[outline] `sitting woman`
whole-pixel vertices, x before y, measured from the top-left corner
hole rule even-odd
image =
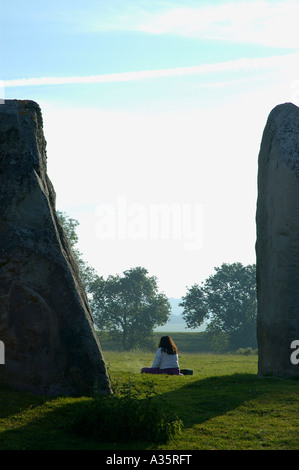
[[[163,336],[160,341],[159,346],[157,351],[151,368],[145,367],[141,369],[141,373],[154,374],[184,375],[180,373],[178,358],[178,352],[177,348],[170,336]]]

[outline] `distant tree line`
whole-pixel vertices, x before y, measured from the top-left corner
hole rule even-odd
[[[58,216],[65,231],[77,261],[81,278],[88,296],[94,319],[95,327],[101,331],[106,331],[113,340],[117,339],[121,342],[123,349],[128,350],[137,347],[141,348],[152,347],[154,329],[167,323],[171,310],[167,297],[159,292],[157,278],[149,275],[146,269],[142,267],[133,268],[123,272],[122,275],[109,276],[105,279],[83,260],[82,255],[77,248],[78,238],[76,230],[79,223],[62,212],[58,212]],[[227,264],[223,263],[221,267],[215,267],[215,273],[206,279],[201,285],[195,284],[188,289],[180,304],[183,308],[183,317],[190,329],[201,326],[204,322],[207,324],[206,333],[215,350],[224,351],[247,347],[256,348],[256,312],[257,308],[256,291],[255,265],[244,266],[240,263]]]

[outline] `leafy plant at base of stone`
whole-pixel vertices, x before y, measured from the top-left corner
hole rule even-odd
[[[130,379],[118,389],[114,395],[105,395],[96,393],[94,397],[84,402],[77,411],[76,415],[71,427],[73,432],[81,436],[108,442],[118,442],[141,441],[160,443],[164,443],[173,437],[182,430],[183,424],[177,415],[171,410],[167,406],[163,398],[159,396],[155,397],[155,393],[153,383],[149,383],[147,390],[142,392],[135,387]]]

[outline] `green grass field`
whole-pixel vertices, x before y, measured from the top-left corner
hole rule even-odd
[[[101,442],[74,434],[70,427],[74,414],[85,402],[93,398],[46,398],[13,391],[4,386],[0,386],[0,449],[66,449],[99,449],[120,450],[124,449],[203,450],[292,450],[299,449],[299,381],[257,377],[257,356],[201,354],[181,352],[180,357],[180,367],[194,369],[194,376],[152,376],[140,374],[141,367],[151,365],[153,354],[141,352],[125,352],[104,351],[104,356],[116,396],[121,386],[130,381],[141,396],[152,384],[156,392],[155,399],[163,398],[166,407],[175,412],[183,422],[183,429],[170,440],[160,445],[149,442],[139,442],[137,438],[132,442]]]
[[[201,352],[215,352],[211,346],[210,342],[206,333],[204,332],[178,332],[170,334],[175,343],[179,346],[179,352],[192,352],[196,353]],[[119,341],[111,340],[106,332],[97,332],[102,346],[103,350],[108,351],[122,350],[121,342]],[[153,336],[154,340],[152,350],[153,354],[155,352],[159,343],[160,337],[169,333],[155,332],[154,331]]]

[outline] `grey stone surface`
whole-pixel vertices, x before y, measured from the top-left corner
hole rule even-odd
[[[270,113],[263,133],[258,163],[258,193],[256,219],[257,233],[256,247],[257,265],[257,294],[258,306],[257,327],[259,359],[258,366],[258,372],[259,376],[299,377],[299,365],[293,364],[290,359],[292,351],[291,346],[292,340],[299,340],[299,108],[291,103],[287,103],[276,106]]]
[[[5,345],[5,364],[0,366],[0,381],[17,389],[49,395],[76,395],[89,394],[95,385],[103,392],[111,393],[110,384],[100,345],[93,328],[93,319],[85,292],[79,276],[77,264],[56,214],[54,189],[47,174],[46,148],[41,111],[38,105],[32,101],[7,100],[0,108],[0,339]],[[71,169],[65,178],[71,178]]]

